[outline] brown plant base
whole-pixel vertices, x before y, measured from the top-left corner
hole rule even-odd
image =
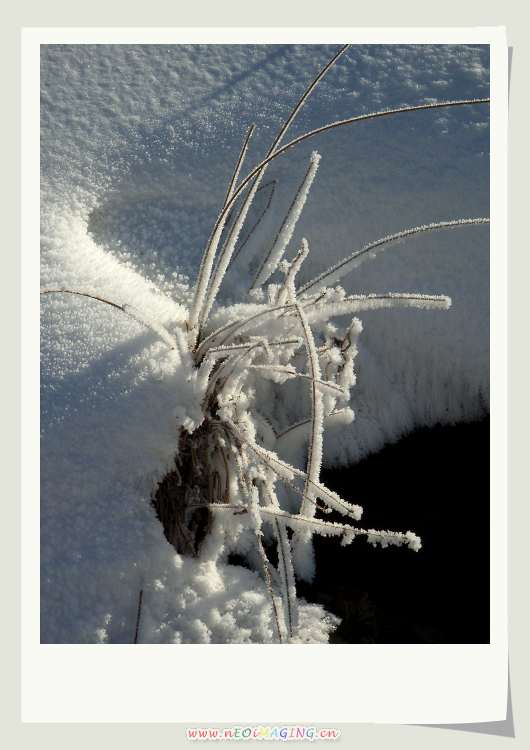
[[[182,429],[179,438],[179,448],[175,461],[175,468],[168,472],[158,485],[153,495],[152,502],[158,518],[163,526],[165,537],[180,555],[198,557],[201,546],[211,527],[212,515],[206,504],[212,502],[217,503],[228,502],[228,477],[221,449],[216,447],[212,448],[211,433],[208,419],[191,435]]]

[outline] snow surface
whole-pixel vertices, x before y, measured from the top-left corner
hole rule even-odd
[[[41,160],[42,286],[82,288],[136,308],[171,328],[183,318],[200,259],[248,124],[258,124],[249,152],[249,166],[268,150],[274,131],[306,84],[337,48],[329,46],[266,46],[50,45],[41,49]],[[42,299],[42,494],[42,641],[47,642],[132,642],[139,591],[144,591],[140,638],[144,642],[243,642],[271,640],[273,627],[265,584],[250,570],[221,563],[180,559],[166,542],[148,501],[154,485],[168,469],[175,454],[177,427],[197,415],[197,400],[186,378],[188,365],[146,329],[115,310],[86,299],[59,296]],[[248,288],[278,228],[315,147],[322,155],[319,171],[286,255],[292,259],[303,235],[309,240],[310,256],[303,266],[302,283],[370,240],[430,221],[489,215],[489,111],[485,105],[403,115],[355,125],[319,137],[275,160],[263,182],[276,181],[271,207],[233,265],[221,294],[225,302],[235,301]],[[355,461],[418,426],[475,417],[489,407],[489,239],[487,226],[458,229],[415,238],[391,248],[344,279],[347,292],[416,292],[448,294],[454,303],[449,311],[382,310],[363,313],[353,403],[355,422],[326,432],[324,454],[328,463]],[[488,96],[489,89],[488,48],[479,46],[365,46],[352,47],[312,96],[293,129],[292,136],[329,121],[378,109],[435,100]],[[325,641],[335,622],[316,605],[302,605],[300,615],[307,641]],[[276,415],[281,427],[299,419],[288,383],[285,401]]]

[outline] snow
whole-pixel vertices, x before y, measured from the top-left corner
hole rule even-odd
[[[181,332],[198,266],[249,123],[256,122],[247,167],[268,151],[275,129],[313,75],[337,49],[330,46],[266,46],[50,45],[42,48],[41,163],[42,287],[79,288],[137,309],[175,335]],[[87,299],[56,295],[42,300],[41,622],[43,642],[132,642],[139,591],[144,591],[141,624],[142,642],[270,642],[274,629],[265,582],[251,571],[219,561],[181,559],[167,543],[150,505],[150,493],[174,459],[178,426],[196,424],[200,417],[200,392],[184,350],[169,351],[152,331],[116,310]],[[293,197],[315,145],[322,157],[318,174],[285,256],[292,260],[304,236],[312,250],[300,273],[302,284],[371,241],[414,226],[489,214],[488,108],[484,105],[402,115],[349,126],[297,147],[271,164],[266,175],[276,183],[270,208],[229,271],[220,292],[223,302],[236,302],[249,287]],[[476,417],[489,407],[489,253],[487,225],[414,237],[358,268],[342,280],[349,294],[404,292],[448,295],[453,303],[449,312],[390,309],[363,310],[352,402],[356,420],[325,432],[324,461],[342,463],[357,460],[418,426]],[[292,135],[334,120],[380,108],[489,95],[487,46],[364,46],[352,47],[306,103]],[[317,606],[300,603],[301,639],[325,642],[336,621]],[[284,428],[301,417],[288,382],[280,415]],[[287,453],[282,457],[297,466],[301,457]]]

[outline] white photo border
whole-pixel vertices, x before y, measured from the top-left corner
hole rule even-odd
[[[34,722],[270,722],[292,718],[299,722],[460,723],[498,721],[506,718],[508,641],[507,636],[507,136],[508,52],[505,28],[322,29],[264,28],[120,29],[116,28],[28,29],[22,31],[22,335],[22,555],[22,720]],[[157,44],[347,43],[394,44],[489,44],[491,53],[491,299],[491,602],[491,644],[303,645],[286,648],[276,645],[117,645],[113,646],[40,644],[39,625],[40,553],[39,474],[39,152],[40,44]]]

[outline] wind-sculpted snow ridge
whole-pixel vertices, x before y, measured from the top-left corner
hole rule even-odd
[[[339,621],[320,607],[297,599],[296,580],[311,581],[315,574],[313,535],[336,537],[343,546],[360,537],[383,548],[393,545],[419,552],[422,540],[411,530],[379,530],[359,526],[362,506],[329,490],[320,480],[326,428],[355,424],[351,401],[363,326],[356,314],[385,315],[388,309],[416,311],[448,311],[450,296],[423,291],[350,294],[336,282],[390,245],[441,230],[488,224],[488,218],[447,219],[402,230],[366,244],[300,287],[297,281],[311,255],[309,240],[302,238],[291,260],[286,259],[321,159],[316,150],[266,251],[246,295],[233,304],[219,305],[220,291],[233,262],[241,263],[245,253],[234,252],[265,172],[276,159],[316,134],[381,117],[401,117],[419,107],[405,106],[332,122],[289,141],[284,137],[318,83],[346,53],[348,46],[341,48],[307,88],[279,130],[265,157],[241,178],[254,127],[248,129],[200,264],[193,293],[177,285],[179,303],[167,295],[165,285],[147,281],[132,267],[101,249],[85,232],[82,215],[73,220],[57,214],[44,229],[43,305],[44,371],[62,374],[69,356],[76,357],[77,370],[43,383],[42,514],[42,641],[49,642],[220,643],[250,642],[325,643]],[[423,104],[430,111],[487,103],[475,98]],[[248,567],[228,564],[233,553],[245,558]],[[287,393],[297,395],[289,408]]]

